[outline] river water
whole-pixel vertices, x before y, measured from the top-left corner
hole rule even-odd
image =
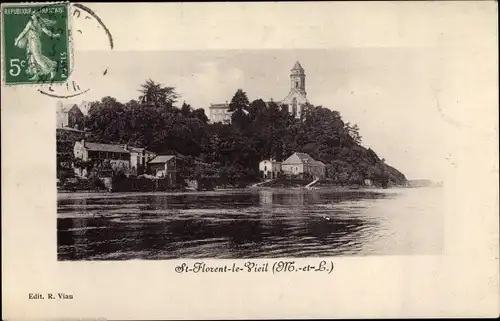
[[[442,188],[414,188],[410,189],[364,190],[305,190],[279,189],[177,193],[58,193],[58,260],[109,260],[199,258],[252,258],[315,257],[345,255],[418,255],[440,254],[443,248],[443,233]]]

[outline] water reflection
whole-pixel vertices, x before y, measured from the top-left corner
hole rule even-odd
[[[211,258],[295,257],[356,254],[408,254],[412,251],[420,251],[422,255],[441,250],[441,241],[439,229],[426,234],[426,242],[422,241],[421,232],[411,230],[411,225],[429,225],[430,215],[414,215],[426,211],[410,192],[384,193],[369,191],[289,190],[259,190],[255,191],[165,194],[72,194],[58,195],[58,259],[63,260],[119,260],[128,259]],[[431,218],[435,226],[440,222],[435,215]],[[433,206],[433,213],[439,212],[439,207]],[[435,195],[431,201],[435,205],[438,199]],[[419,204],[409,208],[408,204]],[[397,246],[392,245],[397,240]]]

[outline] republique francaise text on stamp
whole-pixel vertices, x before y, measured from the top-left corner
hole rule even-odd
[[[48,4],[13,5],[2,6],[3,62],[4,83],[8,85],[29,84],[62,83],[66,81],[70,72],[70,49],[68,15],[68,3],[50,3]]]

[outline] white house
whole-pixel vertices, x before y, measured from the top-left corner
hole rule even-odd
[[[270,178],[270,179],[279,177],[281,174],[281,163],[273,159],[269,159],[271,160],[264,160],[259,163],[259,170],[261,174],[261,177],[266,178]]]
[[[228,103],[225,103],[221,104],[211,104],[209,108],[209,118],[212,123],[220,123],[229,124],[231,121],[232,112],[229,111],[229,105]]]
[[[228,103],[224,103],[222,104],[212,104],[209,108],[209,119],[211,123],[217,123],[230,124],[233,112],[229,111],[230,107]],[[250,113],[246,110],[242,111],[247,115]]]
[[[324,178],[326,174],[326,168],[325,164],[320,161],[315,161],[312,157],[305,153],[298,153],[296,152],[289,157],[283,162],[281,164],[281,168],[282,172],[286,175],[303,177],[306,173],[307,174],[315,178]]]

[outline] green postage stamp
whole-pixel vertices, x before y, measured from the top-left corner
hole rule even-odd
[[[68,16],[69,3],[48,3],[46,4],[2,5],[3,65],[3,77],[5,85],[61,83],[66,82],[70,72],[70,44]]]

